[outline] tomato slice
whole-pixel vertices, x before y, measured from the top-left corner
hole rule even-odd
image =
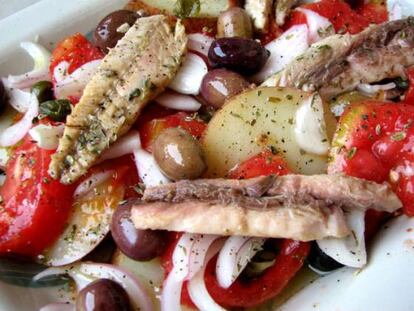
[[[414,119],[414,106],[402,103],[398,104],[373,101],[365,101],[350,106],[340,118],[339,125],[333,141],[333,147],[331,153],[331,161],[328,167],[329,173],[335,173],[342,172],[348,175],[375,181],[379,183],[389,181],[404,205],[403,210],[408,216],[414,216],[414,178],[411,173],[414,169],[414,129],[413,125]]]
[[[141,138],[142,147],[147,150],[151,152],[151,144],[160,133],[164,130],[168,128],[174,127],[178,127],[182,128],[186,130],[197,139],[201,138],[201,137],[205,130],[207,125],[205,122],[198,118],[194,114],[190,114],[183,112],[179,112],[174,114],[164,117],[145,122],[139,125],[139,130]]]
[[[238,165],[229,172],[228,177],[236,179],[246,179],[255,177],[259,176],[270,175],[274,174],[277,175],[285,175],[291,172],[288,167],[284,159],[280,156],[276,154],[273,154],[270,150],[266,150],[242,163]]]
[[[71,210],[73,193],[75,185],[63,185],[58,181],[52,179],[47,172],[53,151],[41,149],[27,136],[24,140],[22,145],[17,148],[8,163],[6,172],[7,176],[5,183],[0,190],[2,200],[0,208],[0,254],[13,253],[30,256],[36,256],[53,243],[62,232]]]
[[[52,58],[50,66],[50,71],[53,77],[54,68],[61,62],[65,61],[69,63],[68,72],[69,74],[81,66],[86,63],[94,60],[103,58],[104,54],[100,50],[94,46],[80,33],[77,33],[73,35],[68,37],[59,43],[52,53]]]
[[[372,23],[381,23],[387,21],[388,18],[385,6],[380,4],[373,4],[365,5],[354,11],[347,3],[342,0],[322,0],[318,2],[303,5],[302,7],[311,10],[328,19],[333,25],[336,32],[343,33],[347,32],[354,34],[362,31]],[[285,27],[285,29],[298,24],[306,24],[306,16],[301,12],[297,11],[293,11]]]
[[[245,281],[239,278],[227,289],[220,287],[215,274],[216,262],[217,257],[210,261],[207,266],[205,277],[206,287],[212,297],[216,302],[224,307],[231,308],[239,307],[243,308],[256,306],[274,297],[282,291],[288,283],[291,278],[300,270],[310,250],[310,244],[302,242],[285,239],[283,240],[275,240],[278,244],[279,252],[275,259],[275,264],[264,271],[263,274],[253,280]]]

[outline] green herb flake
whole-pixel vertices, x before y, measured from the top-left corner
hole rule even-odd
[[[270,97],[269,96],[268,101],[273,103],[277,103],[281,102],[281,99],[277,97]]]
[[[141,94],[141,90],[138,88],[135,89],[135,90],[131,92],[129,96],[129,100],[131,100],[135,98],[140,96]]]
[[[405,139],[407,135],[406,132],[397,132],[392,135],[391,134],[391,139],[394,141],[401,141]]]
[[[349,158],[347,159],[352,159],[355,155],[357,153],[357,149],[356,147],[352,147],[348,152],[347,157]]]

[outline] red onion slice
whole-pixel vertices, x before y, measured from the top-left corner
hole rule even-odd
[[[216,274],[219,285],[224,288],[229,288],[237,278],[257,252],[262,249],[261,248],[266,239],[260,238],[255,238],[239,236],[233,236],[228,238],[219,254],[216,266]]]
[[[2,81],[6,91],[8,99],[8,103],[17,111],[21,113],[25,113],[28,109],[30,102],[30,92],[11,87],[11,83],[6,79],[2,78]]]
[[[196,33],[192,34],[189,34],[188,37],[188,46],[187,44],[188,49],[202,54],[208,57],[208,52],[211,45],[214,40],[214,39],[210,37],[200,33]]]
[[[160,95],[155,100],[158,104],[164,107],[171,109],[183,111],[188,111],[192,112],[200,110],[201,105],[196,99],[191,96],[187,95],[180,94],[172,91],[166,91]]]
[[[75,311],[76,309],[75,305],[70,303],[53,303],[46,305],[39,309],[39,311]]]
[[[169,183],[171,181],[167,177],[163,175],[154,158],[151,154],[146,151],[142,149],[138,149],[134,151],[134,158],[138,173],[139,176],[145,185],[149,187],[152,186],[157,186],[157,185]]]
[[[28,105],[28,109],[23,118],[3,131],[0,135],[0,146],[5,147],[13,146],[21,140],[29,131],[33,124],[33,119],[38,116],[39,110],[39,104],[37,98],[34,94],[30,94],[30,101]]]
[[[133,154],[137,150],[141,148],[141,144],[139,132],[135,130],[130,130],[128,133],[120,138],[106,150],[102,154],[99,160],[101,162],[110,159],[118,158],[128,154]]]
[[[20,45],[32,58],[34,62],[34,66],[33,70],[23,74],[19,75],[9,75],[7,79],[9,82],[11,87],[16,88],[22,89],[31,87],[35,83],[39,81],[45,80],[50,81],[51,79],[49,72],[50,59],[51,55],[49,51],[39,44],[27,41],[28,42],[22,42]]]
[[[99,58],[98,60],[94,60],[84,64],[55,85],[55,96],[60,99],[61,98],[68,98],[69,96],[76,97],[81,97],[84,89],[86,85],[97,71],[101,61]]]
[[[259,83],[264,81],[265,79],[282,70],[297,57],[305,52],[309,48],[308,36],[309,32],[308,27],[304,24],[296,25],[290,28],[281,35],[281,36],[270,42],[265,46],[271,53],[269,58],[263,68],[256,74],[252,78],[252,80]]]
[[[204,76],[208,71],[207,65],[203,59],[199,56],[193,53],[188,53],[181,67],[177,73],[174,79],[168,87],[179,93],[191,95],[195,95],[199,94],[200,87]]]
[[[80,291],[90,283],[97,279],[106,278],[119,283],[127,292],[135,309],[135,310],[146,311],[152,311],[153,307],[151,299],[145,288],[133,274],[126,270],[117,266],[106,264],[83,262],[85,263],[78,263],[73,265],[56,268],[50,268],[43,271],[34,277],[34,280],[38,280],[50,275],[67,274],[72,277],[77,285],[77,290]]]
[[[334,28],[331,22],[326,18],[311,10],[299,7],[295,9],[302,13],[306,16],[307,23],[309,30],[309,35],[310,43],[314,43],[320,41],[321,39],[334,34],[335,32]]]
[[[205,269],[207,264],[218,252],[222,248],[224,240],[220,240],[213,243],[210,247],[206,255],[203,268],[192,278],[188,284],[188,289],[190,297],[193,302],[197,307],[201,311],[225,311],[225,309],[216,303],[207,290],[204,278]]]
[[[56,82],[60,82],[64,80],[67,76],[68,75],[67,72],[69,68],[70,64],[64,60],[57,65],[56,66],[53,71],[53,77]]]

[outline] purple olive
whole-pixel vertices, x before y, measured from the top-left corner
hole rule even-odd
[[[117,43],[124,35],[128,27],[133,25],[140,16],[136,13],[128,10],[119,10],[111,13],[101,20],[95,30],[93,38],[94,40],[94,44],[98,47],[106,54],[109,50],[109,49],[114,47]]]
[[[205,101],[210,105],[216,108],[220,108],[224,104],[225,100],[231,97],[240,93],[249,87],[249,83],[243,77],[237,73],[224,69],[215,69],[208,72],[204,77],[201,86],[201,94]]]
[[[123,287],[117,283],[108,279],[100,279],[91,283],[80,291],[78,294],[76,302],[76,311],[132,311],[128,295]]]
[[[254,40],[234,37],[235,38],[221,38],[214,40],[209,50],[208,56],[211,62],[214,67],[223,67],[240,73],[246,75],[251,75],[259,71],[265,64],[271,53],[258,42]]]
[[[127,256],[135,260],[142,261],[150,260],[162,254],[163,251],[166,245],[166,235],[164,231],[146,230],[142,230],[136,229],[131,219],[131,207],[135,201],[131,201],[119,206],[112,217],[111,230],[112,236],[119,249]]]

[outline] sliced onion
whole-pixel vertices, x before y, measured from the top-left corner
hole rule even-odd
[[[0,135],[0,146],[5,147],[13,146],[21,140],[29,131],[32,126],[32,122],[34,118],[38,116],[39,110],[39,104],[37,98],[34,94],[30,94],[30,100],[28,109],[23,118],[14,124],[4,130]]]
[[[199,56],[193,53],[188,53],[182,65],[174,79],[168,87],[172,89],[177,92],[184,94],[193,95],[197,95],[199,92],[203,77],[208,71],[207,65],[204,60]]]
[[[210,37],[200,33],[196,33],[192,34],[189,34],[188,37],[188,46],[187,44],[188,49],[202,54],[208,57],[208,52],[211,45],[214,40],[214,39]]]
[[[90,80],[97,70],[102,60],[98,59],[99,60],[94,60],[84,64],[55,85],[55,90],[54,88],[56,98],[60,99],[63,98],[68,98],[69,96],[76,97],[81,97],[84,89],[86,85]]]
[[[393,21],[397,20],[402,19],[403,13],[402,15],[402,10],[401,6],[398,2],[393,5],[391,10],[390,10],[388,15],[389,17],[389,21]]]
[[[64,80],[67,76],[68,75],[67,71],[68,71],[70,65],[68,62],[64,61],[63,61],[59,63],[55,67],[53,73],[53,77],[56,82],[60,82]]]
[[[68,274],[75,282],[77,286],[77,290],[80,291],[90,283],[97,279],[106,278],[119,283],[126,291],[134,307],[139,310],[146,311],[150,311],[154,309],[150,297],[146,291],[145,288],[133,274],[120,267],[108,264],[83,262],[72,265],[65,266],[57,268],[50,268],[45,270],[38,274],[33,278],[35,281],[51,275],[55,275]]]
[[[134,157],[139,176],[145,185],[148,187],[169,183],[171,181],[167,177],[163,175],[154,158],[151,154],[146,151],[142,149],[134,150]]]
[[[70,303],[53,303],[46,305],[39,309],[39,311],[75,311],[76,309],[75,305]]]
[[[219,240],[214,242],[210,247],[207,253],[204,263],[203,268],[192,278],[188,284],[188,289],[190,297],[192,301],[197,307],[201,311],[224,311],[226,310],[216,303],[209,293],[206,287],[204,276],[205,271],[207,264],[217,253],[221,249],[223,244],[223,240]]]
[[[302,13],[306,16],[307,23],[309,30],[309,38],[311,44],[319,41],[323,38],[331,35],[335,33],[334,28],[331,22],[326,18],[311,10],[299,7],[295,9]]]
[[[216,274],[219,285],[224,288],[229,288],[237,278],[257,252],[260,251],[265,239],[261,238],[255,238],[239,236],[233,236],[228,238],[219,254],[216,266]]]
[[[191,96],[187,95],[180,94],[172,91],[166,91],[156,98],[155,101],[162,106],[171,109],[183,111],[197,111],[200,109],[201,105],[196,99]]]
[[[282,70],[297,57],[305,52],[309,48],[308,37],[308,27],[303,24],[301,25],[297,25],[290,28],[279,37],[269,43],[265,47],[271,53],[269,58],[265,65],[260,72],[253,76],[252,80],[259,83],[263,82],[267,78],[276,73]]]
[[[29,130],[29,134],[39,147],[43,149],[50,150],[54,150],[58,147],[59,139],[63,134],[65,126],[64,124],[54,125],[38,124],[40,125],[35,126]]]
[[[114,171],[110,170],[108,171],[99,172],[94,174],[93,174],[78,185],[74,193],[74,197],[79,197],[84,195],[87,194],[94,189],[99,185],[107,181],[113,176],[114,172]]]
[[[45,80],[50,81],[49,67],[51,55],[49,51],[39,44],[27,41],[28,42],[22,42],[20,45],[32,58],[34,62],[34,66],[33,70],[23,74],[19,75],[9,75],[7,79],[9,82],[11,87],[16,88],[22,89],[31,87],[35,83],[39,81]]]
[[[13,87],[11,87],[11,83],[6,79],[2,78],[2,81],[6,91],[8,99],[8,103],[17,111],[21,113],[23,113],[27,111],[30,103],[30,92],[21,90]]]
[[[215,235],[208,235],[184,233],[177,243],[172,256],[173,263],[173,267],[163,285],[163,289],[161,297],[161,310],[181,310],[180,304],[180,300],[183,282],[190,279],[202,269],[209,247],[219,237]]]
[[[390,90],[396,88],[396,84],[394,82],[390,82],[390,83],[382,85],[378,85],[362,84],[362,83],[357,86],[357,89],[361,92],[367,95],[374,95],[379,92],[381,91],[385,91]]]
[[[99,162],[110,159],[118,158],[125,155],[129,154],[133,154],[133,152],[141,148],[141,144],[139,132],[134,130],[130,130],[127,134],[120,138],[112,145],[106,150],[102,154],[99,160]]]
[[[349,211],[346,211],[345,216],[352,233],[350,236],[341,239],[335,238],[327,238],[316,241],[321,250],[341,264],[351,267],[360,268],[364,266],[367,262],[367,255],[365,245],[365,239],[364,235],[365,229],[365,211],[357,210],[353,210]]]

